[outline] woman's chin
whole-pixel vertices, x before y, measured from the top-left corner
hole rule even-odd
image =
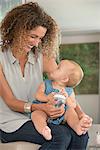
[[[31,51],[31,49],[25,49],[26,54],[27,53]]]

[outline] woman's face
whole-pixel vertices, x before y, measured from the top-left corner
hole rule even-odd
[[[30,51],[31,51],[31,50],[34,46],[37,47],[38,47],[39,43],[41,43],[41,39],[45,36],[47,29],[41,26],[38,26],[38,27],[34,29],[29,31],[21,36],[20,44],[21,42],[20,46],[20,50],[21,49],[27,53]]]

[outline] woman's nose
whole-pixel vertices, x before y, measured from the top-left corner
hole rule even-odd
[[[34,43],[35,45],[34,46],[38,47],[38,46],[41,41],[40,39],[35,39]]]

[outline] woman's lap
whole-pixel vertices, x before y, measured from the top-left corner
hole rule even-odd
[[[88,137],[87,134],[83,136],[77,136],[73,130],[72,130],[66,125],[57,125],[49,124],[49,126],[51,129],[53,137],[51,141],[46,141],[43,137],[43,136],[38,133],[35,129],[32,122],[30,121],[26,122],[21,128],[16,131],[12,133],[8,133],[2,132],[1,134],[2,142],[6,143],[7,142],[21,141],[25,141],[42,145],[40,149],[41,150],[67,150],[69,146],[69,150],[73,150],[77,149],[81,150],[85,150],[85,148],[87,144]]]
[[[39,135],[35,129],[32,122],[30,121],[29,121],[27,122],[17,130],[15,132],[9,133],[1,132],[1,141],[4,143],[10,142],[21,141],[34,142],[35,144],[35,141],[38,141],[34,139],[39,138],[40,143],[37,144],[42,144],[44,142],[44,138],[43,140],[42,136]]]

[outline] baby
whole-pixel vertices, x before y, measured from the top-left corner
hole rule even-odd
[[[43,102],[52,104],[53,105],[56,107],[60,107],[60,105],[64,105],[65,111],[64,115],[56,119],[54,119],[48,118],[47,114],[44,112],[40,111],[36,111],[32,112],[32,120],[38,132],[43,135],[46,140],[51,140],[52,138],[51,130],[48,126],[47,123],[59,124],[67,122],[68,125],[79,135],[85,134],[87,131],[82,126],[87,123],[88,125],[89,123],[91,118],[84,113],[78,103],[76,102],[73,88],[77,86],[81,81],[83,77],[83,71],[79,64],[71,60],[63,60],[59,63],[58,68],[58,69],[48,75],[51,80],[45,80],[39,87],[36,94],[37,103]],[[55,101],[55,96],[57,99],[57,95],[59,96],[60,94],[60,100],[58,103],[56,99]]]

